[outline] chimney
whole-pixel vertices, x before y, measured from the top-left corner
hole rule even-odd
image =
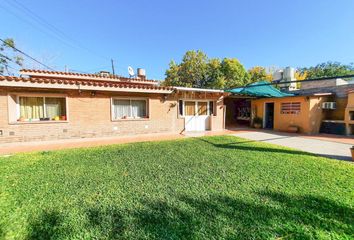
[[[146,73],[145,69],[141,68],[138,68],[137,71],[137,77],[143,80],[147,79],[146,78]]]

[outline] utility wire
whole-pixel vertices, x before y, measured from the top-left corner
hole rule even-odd
[[[28,54],[6,42],[6,41],[0,38],[1,43],[2,42],[6,45],[10,47],[16,51],[20,53],[34,61],[48,69],[53,70],[51,71],[55,71],[56,70],[52,68],[39,61]]]
[[[84,46],[79,42],[52,24],[47,21],[43,18],[34,12],[23,4],[15,0],[10,1],[6,0],[7,3],[13,7],[14,7],[26,14],[26,15],[39,24],[44,28],[51,31],[51,32],[56,34],[56,38],[60,36],[66,40],[68,42],[65,44],[70,43],[71,47],[80,48],[92,54],[105,60],[109,60],[110,62],[110,59],[101,55],[90,49]]]
[[[0,5],[0,8],[4,9],[7,12],[11,14],[15,17],[21,20],[34,28],[38,30],[44,34],[56,39],[57,40],[61,42],[65,45],[72,48],[78,48],[64,40],[58,36],[54,34],[51,32],[46,31],[40,27],[39,27],[26,19],[18,15],[13,11],[4,7],[3,5]]]
[[[354,78],[354,74],[350,75],[344,75],[338,76],[326,77],[307,79],[301,80],[285,81],[277,80],[272,82],[264,83],[265,84],[252,85],[252,82],[250,85],[242,86],[238,86],[233,88],[225,89],[226,90],[231,90],[235,88],[249,88],[262,86],[277,85],[282,85],[290,83],[301,83],[315,81],[321,81],[338,78]]]

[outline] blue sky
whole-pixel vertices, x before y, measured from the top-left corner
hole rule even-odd
[[[59,1],[37,0],[16,0],[46,21],[47,25],[39,24],[40,20],[36,19],[12,0],[0,0],[1,38],[11,37],[15,39],[19,48],[40,60],[59,70],[64,70],[65,64],[71,69],[87,72],[93,72],[101,70],[110,70],[110,59],[114,58],[117,74],[126,75],[128,66],[145,68],[150,79],[163,79],[165,71],[171,58],[179,62],[186,50],[202,50],[210,57],[236,57],[248,68],[256,65],[267,66],[308,66],[330,60],[345,63],[354,62],[354,0],[288,1],[221,1],[176,1],[94,0],[63,0]],[[28,67],[37,67],[29,59],[26,63]]]

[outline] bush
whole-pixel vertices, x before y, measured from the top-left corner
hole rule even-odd
[[[263,123],[263,119],[259,117],[255,117],[253,120],[253,123],[256,124],[262,124]]]

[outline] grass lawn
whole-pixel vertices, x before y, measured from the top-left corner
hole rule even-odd
[[[354,237],[354,164],[328,159],[290,149],[229,136],[218,136],[158,142],[129,144],[94,148],[22,154],[0,159],[0,239],[6,239],[350,239]]]

